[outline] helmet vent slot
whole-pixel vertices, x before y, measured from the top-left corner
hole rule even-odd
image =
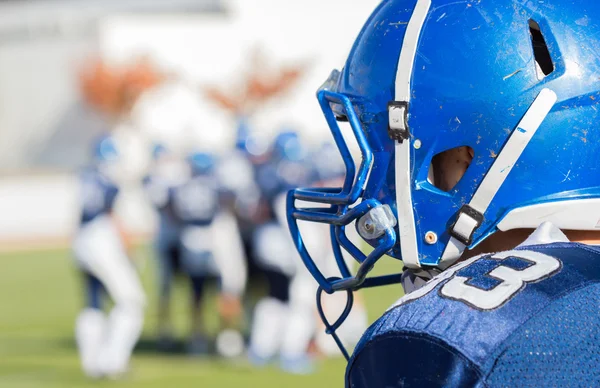
[[[532,40],[533,52],[535,60],[538,79],[543,79],[554,71],[555,67],[546,41],[539,25],[535,20],[529,19],[529,25],[530,35]]]
[[[441,152],[433,157],[429,172],[428,182],[443,192],[448,192],[452,191],[464,176],[474,157],[474,150],[468,146],[461,146]]]

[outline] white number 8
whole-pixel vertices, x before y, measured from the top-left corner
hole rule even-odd
[[[462,276],[455,276],[441,288],[440,294],[447,298],[464,302],[476,308],[484,310],[492,310],[498,308],[511,298],[523,288],[527,282],[534,282],[554,275],[561,267],[561,262],[555,258],[538,252],[528,251],[508,251],[485,257],[489,259],[502,261],[512,256],[534,264],[522,270],[517,270],[501,265],[489,272],[486,276],[492,277],[502,282],[490,290],[481,289],[465,283],[470,279]]]

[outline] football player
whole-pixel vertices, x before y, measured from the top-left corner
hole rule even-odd
[[[221,292],[218,304],[219,313],[226,336],[229,350],[225,349],[223,353],[233,356],[243,351],[243,341],[239,332],[234,330],[241,313],[239,298],[245,286],[246,270],[236,223],[220,207],[220,184],[215,173],[215,157],[206,153],[195,153],[183,161],[173,155],[158,155],[154,173],[146,178],[145,185],[151,199],[160,214],[160,223],[156,246],[159,260],[160,314],[159,330],[161,346],[167,350],[172,346],[169,321],[170,293],[174,273],[180,271],[189,278],[192,290],[192,331],[189,344],[189,353],[198,355],[208,353],[209,346],[204,327],[202,313],[205,283],[212,279],[218,280]]]
[[[249,350],[250,359],[254,364],[262,365],[279,356],[281,368],[292,373],[308,373],[312,371],[312,363],[307,354],[308,345],[314,334],[314,307],[311,301],[313,293],[312,281],[305,270],[299,271],[292,243],[285,226],[285,195],[289,189],[308,183],[312,180],[313,170],[307,160],[304,148],[297,134],[292,131],[282,131],[275,139],[261,160],[254,158],[254,175],[259,194],[256,209],[265,212],[266,216],[262,222],[254,225],[252,236],[252,252],[257,267],[267,280],[269,290],[268,295],[259,301],[254,310]]]
[[[182,226],[173,211],[170,201],[170,197],[173,188],[186,182],[189,177],[189,168],[185,161],[175,155],[162,145],[156,144],[153,151],[153,161],[148,175],[144,178],[143,185],[149,200],[158,213],[158,228],[154,241],[154,249],[156,253],[157,264],[158,286],[158,348],[164,351],[172,350],[175,345],[172,331],[170,315],[170,306],[172,283],[175,272],[179,269],[181,258],[180,243]]]
[[[135,268],[128,256],[125,245],[125,239],[112,212],[118,192],[119,156],[115,142],[111,137],[104,137],[96,144],[94,166],[82,172],[80,180],[82,208],[79,228],[73,242],[73,251],[79,267],[83,273],[87,292],[87,302],[76,321],[76,339],[84,372],[91,377],[118,377],[127,371],[129,359],[142,330],[145,299],[145,295]],[[104,311],[103,298],[104,289],[114,302],[114,306],[107,316]]]
[[[243,349],[243,339],[239,331],[235,330],[241,318],[241,310],[240,297],[245,287],[246,271],[237,225],[230,215],[220,208],[220,185],[215,172],[215,158],[212,154],[198,152],[191,155],[188,159],[191,177],[186,182],[171,189],[170,195],[174,214],[181,225],[181,239],[180,243],[182,271],[190,278],[192,289],[192,335],[189,350],[194,354],[205,354],[209,349],[203,322],[202,311],[206,280],[217,279],[220,286],[220,294],[217,306],[222,328],[225,332],[221,333],[217,341],[217,347],[221,354],[227,356],[239,356]]]
[[[334,71],[317,95],[346,166],[346,177],[341,189],[303,189],[290,192],[288,218],[292,235],[303,260],[320,285],[319,302],[322,293],[345,292],[348,297],[347,308],[337,322],[325,324],[333,335],[351,308],[353,290],[402,282],[407,294],[368,329],[349,359],[345,377],[347,387],[417,386],[422,387],[515,386],[600,386],[600,314],[600,250],[592,245],[599,243],[600,176],[597,172],[600,132],[596,127],[600,116],[600,66],[593,48],[598,45],[600,4],[558,1],[530,2],[516,1],[384,0],[372,14],[356,41],[342,72]],[[340,271],[338,277],[326,279],[306,249],[298,228],[298,219],[331,224],[333,248]],[[336,121],[348,121],[361,149],[362,163],[356,170]],[[385,253],[403,261],[404,273],[369,278],[370,271]],[[344,229],[354,221],[361,238],[375,249],[365,256],[347,237]],[[342,249],[350,253],[360,264],[354,275],[343,261]],[[330,206],[295,206],[301,200]]]

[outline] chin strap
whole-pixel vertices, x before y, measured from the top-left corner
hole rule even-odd
[[[396,142],[395,153],[396,188],[396,198],[400,247],[403,260],[406,266],[413,268],[419,268],[417,236],[411,190],[411,148],[410,129],[408,124],[411,93],[411,82],[419,39],[431,6],[431,0],[418,0],[407,26],[398,62],[395,84],[395,100],[388,104],[389,125],[388,130],[390,138]]]
[[[525,149],[557,101],[557,95],[551,89],[543,89],[536,98],[516,128],[511,135],[485,176],[468,205],[463,206],[458,213],[456,220],[449,231],[451,238],[444,251],[438,268],[445,269],[455,262],[472,242],[473,236],[484,220],[484,215],[493,199],[502,186],[512,169],[516,164]]]
[[[345,290],[347,296],[346,305],[340,317],[332,324],[330,323],[325,314],[325,311],[322,304],[322,295],[324,291],[323,287],[319,287],[316,295],[317,305],[317,309],[321,319],[325,327],[326,334],[331,335],[340,350],[347,361],[349,362],[350,356],[343,343],[336,332],[349,315],[352,309],[354,301],[354,297],[353,290],[349,289]],[[334,282],[340,278],[329,278],[328,280]]]
[[[370,278],[368,278],[362,282],[357,287],[340,289],[329,292],[319,285],[316,295],[317,305],[317,309],[321,319],[325,327],[326,334],[331,335],[334,340],[348,362],[350,358],[350,355],[336,331],[338,330],[348,317],[352,309],[354,301],[354,292],[364,288],[378,287],[398,284],[403,281],[403,274],[394,274]],[[347,297],[345,308],[337,320],[332,325],[329,321],[326,316],[322,301],[323,292],[331,294],[340,291],[346,293]],[[339,284],[344,281],[337,277],[333,277],[326,280],[332,284]]]

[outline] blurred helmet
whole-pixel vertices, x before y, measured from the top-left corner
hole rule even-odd
[[[118,160],[119,154],[117,146],[114,138],[108,135],[104,135],[97,139],[95,143],[94,142],[93,157],[95,162],[100,163],[114,162]]]
[[[600,3],[559,1],[531,2],[512,0],[483,1],[415,0],[385,0],[377,7],[360,33],[341,72],[334,71],[318,93],[318,99],[345,164],[346,176],[341,189],[297,189],[288,196],[288,220],[295,243],[307,267],[325,291],[354,289],[398,281],[400,277],[367,278],[367,274],[385,253],[402,260],[408,268],[435,267],[443,269],[455,262],[466,249],[475,246],[498,230],[533,228],[547,220],[564,229],[600,230],[600,179],[598,159],[600,152],[600,108],[600,63],[593,48],[600,45]],[[326,279],[315,265],[299,234],[297,220],[330,223],[335,254],[342,279]],[[432,173],[438,155],[467,146],[473,159],[454,187],[440,187]],[[362,164],[356,169],[337,122],[348,120],[362,153]],[[349,241],[344,229],[355,221],[360,236],[375,249],[367,256]],[[351,274],[341,255],[343,248],[361,264],[356,274]],[[297,200],[312,202],[307,208],[297,208]]]
[[[241,150],[245,150],[247,141],[251,134],[251,130],[248,120],[244,117],[238,119],[238,123],[236,135],[236,148]]]
[[[213,172],[215,167],[216,162],[215,158],[212,154],[200,152],[197,152],[190,155],[188,159],[193,175],[205,175]]]
[[[164,144],[158,143],[154,143],[152,149],[152,159],[156,161],[168,154],[168,150],[166,146]]]
[[[276,136],[272,146],[273,158],[294,161],[301,161],[305,156],[305,150],[300,140],[298,133],[290,130],[286,130],[281,132]]]
[[[96,169],[106,178],[116,184],[123,176],[122,166],[120,165],[121,159],[118,147],[115,138],[109,135],[103,135],[96,140],[93,145],[93,163]]]

